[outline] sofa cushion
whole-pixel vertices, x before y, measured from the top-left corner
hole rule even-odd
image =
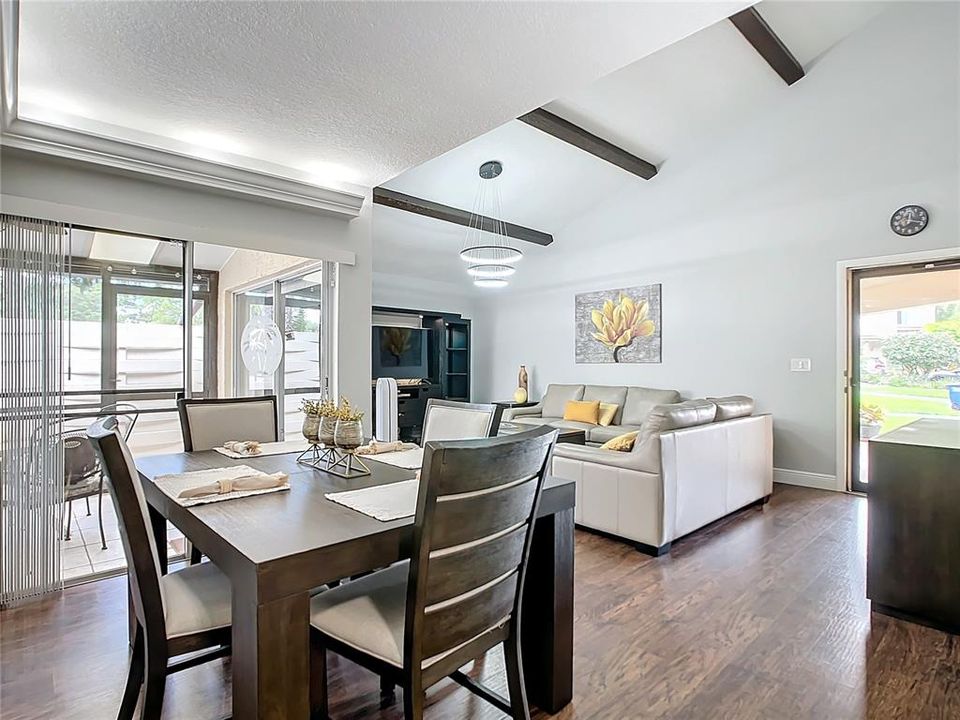
[[[555,419],[548,423],[551,427],[567,429],[582,430],[586,433],[599,426],[594,424],[576,421],[561,419]]]
[[[717,410],[715,420],[716,422],[738,418],[752,415],[755,405],[753,398],[742,395],[734,395],[717,398],[706,398],[717,406]]]
[[[601,447],[602,450],[606,450],[622,452],[630,452],[633,448],[639,431],[632,431],[620,435],[604,443]]]
[[[561,421],[563,418],[555,417],[527,416],[519,416],[511,419],[509,422],[514,424],[537,427],[550,424],[555,421]]]
[[[598,425],[600,406],[600,401],[583,401],[571,400],[566,403],[564,412],[563,419],[587,423],[594,425]]]
[[[541,402],[542,408],[541,416],[545,418],[550,417],[559,418],[563,416],[566,402],[570,400],[582,400],[584,389],[584,385],[572,385],[550,384]]]
[[[597,426],[590,429],[587,433],[587,442],[595,444],[602,444],[625,433],[640,430],[642,426],[634,425],[612,425],[608,427]]]
[[[605,427],[613,424],[616,417],[620,412],[621,406],[616,404],[600,402],[598,420],[598,424]]]
[[[642,425],[653,407],[657,405],[679,403],[680,395],[678,391],[654,389],[635,386],[629,386],[627,390],[622,415],[619,422],[623,424]]]
[[[612,424],[620,424],[622,421],[622,410],[626,400],[627,388],[623,386],[587,385],[584,388],[583,399],[587,401],[597,400],[603,403],[614,404],[619,406],[618,410],[615,414]]]

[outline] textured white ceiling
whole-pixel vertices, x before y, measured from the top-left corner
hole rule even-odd
[[[630,187],[638,186],[661,198],[696,169],[697,157],[707,161],[729,134],[753,114],[785,101],[800,86],[788,87],[729,22],[723,20],[548,105],[549,109],[659,166],[659,174],[647,182],[515,120],[396,177],[387,187],[468,210],[473,206],[477,166],[485,159],[502,159],[505,165],[502,183],[503,219],[555,233]],[[378,206],[374,215],[375,271],[449,280],[468,286],[457,253],[463,240],[464,228]],[[817,58],[892,4],[883,2],[767,2],[756,7],[810,73]],[[546,249],[522,244],[529,257],[519,266],[513,283],[520,286],[537,282],[545,260],[566,252],[558,241]],[[600,239],[584,237],[587,246]]]
[[[327,2],[25,2],[21,4],[20,61],[20,110],[23,117],[54,123],[328,185],[348,183],[376,185],[560,95],[572,93],[600,77],[696,31],[748,4],[744,0],[693,3]]]

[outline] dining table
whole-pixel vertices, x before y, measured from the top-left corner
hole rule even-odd
[[[290,720],[309,717],[309,617],[311,590],[380,568],[410,557],[414,522],[413,516],[384,522],[328,499],[325,494],[414,479],[415,471],[364,458],[371,471],[367,476],[344,478],[298,462],[298,453],[232,459],[212,450],[140,457],[136,461],[164,574],[167,570],[167,520],[229,577],[232,585],[232,717],[236,720]],[[573,700],[574,481],[547,477],[537,513],[521,607],[522,657],[529,703],[553,715]],[[160,476],[243,464],[266,473],[284,472],[289,478],[290,490],[185,507],[162,491],[154,481]]]

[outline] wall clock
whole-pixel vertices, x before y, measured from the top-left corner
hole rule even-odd
[[[910,236],[915,235],[925,229],[929,220],[929,216],[927,212],[923,207],[916,205],[906,205],[897,210],[892,216],[890,222],[891,229],[896,233],[902,236]]]

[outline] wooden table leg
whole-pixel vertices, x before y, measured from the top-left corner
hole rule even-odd
[[[255,578],[245,584],[234,583],[233,596],[232,666],[233,676],[233,720],[306,720],[309,716],[309,594],[303,593],[260,604],[256,600]]]
[[[570,509],[551,515],[542,517],[536,522],[524,590],[521,621],[522,641],[521,648],[525,680],[529,701],[548,713],[557,713],[573,699],[573,684],[574,512]]]

